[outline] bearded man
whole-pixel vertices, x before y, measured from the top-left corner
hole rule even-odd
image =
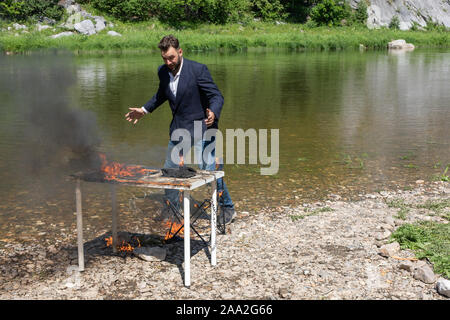
[[[206,65],[184,58],[182,49],[179,45],[178,39],[171,35],[162,38],[158,46],[161,51],[161,56],[164,62],[158,69],[158,74],[160,82],[156,93],[142,108],[129,108],[129,112],[125,116],[127,120],[135,124],[147,114],[151,113],[167,100],[173,115],[169,132],[169,140],[164,168],[176,168],[180,164],[174,162],[171,157],[173,148],[177,145],[177,141],[172,141],[172,133],[177,129],[186,129],[194,138],[194,121],[201,121],[202,125],[201,139],[197,140],[191,139],[191,147],[194,146],[195,152],[200,155],[199,169],[212,171],[216,169],[215,156],[215,148],[207,148],[210,143],[216,144],[214,137],[209,141],[203,140],[203,133],[209,128],[218,129],[218,122],[224,101],[223,96],[214,82]],[[222,208],[219,218],[222,222],[223,216],[226,223],[230,223],[236,216],[233,203],[222,177],[217,182],[217,190],[220,195],[219,204]],[[166,197],[175,207],[179,208],[178,190],[166,190]],[[205,149],[212,151],[204,155]],[[223,164],[218,167],[219,171],[223,168]]]

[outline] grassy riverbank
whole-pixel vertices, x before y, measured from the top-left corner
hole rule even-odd
[[[49,36],[68,30],[56,27],[38,32],[34,25],[29,25],[26,32],[14,30],[6,31],[7,25],[2,26],[3,30],[0,34],[0,50],[4,52],[21,53],[43,49],[53,49],[68,50],[76,52],[121,51],[142,51],[155,50],[157,44],[162,36],[170,33],[176,35],[180,40],[184,50],[232,50],[236,51],[259,47],[272,48],[281,48],[303,50],[333,50],[358,49],[361,43],[369,49],[378,49],[385,48],[388,42],[397,39],[404,39],[418,47],[450,47],[450,32],[440,31],[405,31],[385,29],[371,30],[361,26],[343,27],[310,27],[304,24],[279,24],[264,22],[255,22],[245,25],[238,24],[218,25],[202,25],[182,30],[177,30],[155,21],[150,21],[138,23],[123,23],[119,21],[114,21],[114,28],[104,30],[98,34],[89,36],[77,35],[53,39]],[[110,29],[120,33],[123,37],[113,37],[106,34]]]

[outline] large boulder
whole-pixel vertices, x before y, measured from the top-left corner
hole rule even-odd
[[[101,31],[106,28],[106,24],[104,19],[102,19],[96,18],[96,20],[95,29],[97,33]]]
[[[96,33],[96,29],[95,26],[91,20],[86,19],[74,25],[74,29],[80,33],[86,35],[91,35]]]
[[[388,43],[388,49],[391,49],[396,50],[398,49],[403,50],[401,49],[410,50],[414,50],[415,46],[412,44],[408,43],[404,40],[402,39],[398,39],[400,40],[395,40]]]

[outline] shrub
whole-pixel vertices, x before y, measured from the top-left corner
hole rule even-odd
[[[209,22],[219,24],[238,21],[242,17],[246,15],[250,10],[250,0],[79,0],[78,3],[90,3],[94,7],[100,10],[108,13],[123,21],[142,21],[154,17],[171,25],[180,26],[184,24],[204,22]]]
[[[319,25],[329,25],[327,26],[339,25],[342,20],[348,18],[350,14],[350,10],[348,5],[343,0],[337,3],[333,0],[321,0],[316,6],[312,8],[311,13],[311,18]]]
[[[367,0],[361,0],[358,4],[354,14],[354,19],[356,23],[363,24],[365,25],[367,21],[368,17],[367,9],[368,7],[366,1]]]
[[[286,19],[287,15],[282,4],[281,4],[279,0],[271,0],[273,1],[265,0],[252,0],[252,11],[254,12],[255,16],[260,18],[266,21],[272,21]]]
[[[17,21],[24,21],[30,19],[39,19],[45,17],[53,19],[58,20],[63,16],[64,10],[61,6],[58,5],[59,0],[3,0],[0,4],[0,17],[10,20]]]
[[[427,24],[425,28],[428,31],[433,31],[444,32],[448,31],[448,28],[444,27],[446,26],[437,22],[432,21],[430,17],[427,21]]]
[[[394,15],[391,20],[388,27],[390,28],[388,29],[396,29],[396,30],[400,29],[400,21],[398,16],[396,15]]]
[[[88,1],[84,0],[79,3],[83,3],[90,2],[93,7],[110,14],[119,19],[126,21],[139,21],[146,20],[153,16],[156,9],[157,1],[153,0],[92,0]]]
[[[165,22],[172,25],[180,25],[184,23],[200,23],[205,22],[219,24],[223,24],[229,22],[236,22],[246,18],[250,10],[250,4],[249,0],[158,0],[159,4],[158,5],[159,10],[158,15],[161,21]]]

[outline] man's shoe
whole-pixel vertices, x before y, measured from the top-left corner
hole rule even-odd
[[[228,207],[222,207],[222,211],[221,212],[218,216],[218,221],[221,225],[224,221],[224,216],[225,218],[225,224],[230,224],[234,219],[237,215],[236,210],[235,212],[234,208]]]

